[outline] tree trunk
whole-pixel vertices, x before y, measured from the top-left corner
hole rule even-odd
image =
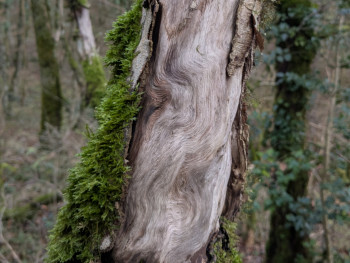
[[[128,158],[132,166],[131,180],[127,190],[124,206],[125,217],[117,238],[114,253],[114,262],[208,262],[207,249],[213,237],[219,230],[219,218],[223,215],[234,217],[240,205],[247,158],[246,154],[247,130],[245,124],[245,111],[242,97],[246,78],[252,64],[252,53],[254,45],[254,37],[252,10],[260,11],[258,1],[251,0],[185,1],[174,3],[169,0],[162,0],[144,8],[143,37],[137,51],[140,55],[134,60],[132,80],[137,80],[141,60],[149,55],[150,59],[142,73],[140,87],[143,92],[142,109],[134,126]],[[151,40],[153,45],[150,50],[147,45]]]
[[[90,17],[90,13],[89,6],[87,1],[82,1],[74,0],[70,2],[71,8],[77,23],[79,31],[80,37],[78,43],[78,51],[82,61],[83,70],[86,84],[86,87],[83,96],[84,100],[82,106],[84,107],[90,105],[93,107],[97,106],[101,98],[104,93],[106,81],[101,59],[97,51],[96,46],[92,25]]]
[[[23,11],[24,7],[23,4],[23,0],[18,1],[18,11],[19,9],[17,28],[16,44],[13,64],[14,68],[14,72],[11,77],[9,89],[7,95],[6,93],[7,98],[7,102],[6,106],[5,111],[7,117],[10,117],[12,113],[12,105],[15,99],[15,88],[18,82],[18,75],[21,69],[21,59],[22,53],[21,55],[22,49],[22,38],[24,34],[23,25]]]
[[[1,65],[0,67],[2,91],[1,92],[1,107],[4,114],[4,119],[5,121],[5,116],[9,116],[11,114],[8,110],[10,102],[10,95],[9,97],[10,89],[10,74],[9,74],[11,51],[11,37],[9,28],[11,28],[10,24],[11,2],[12,1],[6,0],[3,4],[2,10],[0,10],[0,14],[4,19],[0,19],[1,32],[0,39],[1,43],[0,52],[0,61]]]
[[[95,39],[93,33],[92,25],[90,17],[90,12],[88,8],[88,6],[80,4],[80,1],[75,1],[78,3],[74,4],[73,11],[78,25],[79,31],[81,38],[81,49],[80,47],[79,52],[82,56],[86,57],[90,57],[94,55],[95,55],[96,50],[96,46]]]
[[[41,95],[42,99],[41,120],[41,134],[47,130],[47,125],[51,126],[57,129],[60,129],[62,120],[62,99],[59,75],[59,67],[54,53],[55,45],[51,32],[49,15],[45,7],[45,0],[32,0],[31,3],[32,14],[36,39],[37,50],[39,58],[39,62],[41,79],[42,90]]]
[[[326,212],[326,192],[323,187],[329,182],[329,174],[331,162],[331,155],[334,132],[334,128],[333,125],[335,117],[335,113],[337,104],[337,93],[340,87],[341,65],[341,61],[340,46],[339,42],[336,42],[335,61],[334,78],[328,75],[329,82],[334,84],[334,88],[330,92],[330,97],[328,109],[328,115],[326,121],[324,134],[323,157],[323,165],[320,178],[320,196],[322,207],[324,211],[322,215],[322,223],[324,232],[323,234],[325,246],[324,260],[328,263],[333,263],[334,261],[333,253],[332,248],[332,241],[329,226],[328,216]],[[340,15],[339,21],[338,32],[341,32],[344,22],[344,16]]]
[[[310,90],[305,83],[300,83],[303,75],[308,73],[313,59],[317,50],[317,44],[311,41],[314,34],[312,26],[311,9],[311,1],[307,0],[282,0],[278,10],[282,18],[276,23],[285,23],[284,31],[280,32],[276,38],[276,46],[289,53],[292,59],[285,60],[276,64],[277,77],[276,80],[277,90],[274,105],[274,126],[271,135],[271,142],[273,149],[277,152],[280,163],[289,158],[294,158],[294,153],[299,152],[304,152],[305,148],[305,138],[304,134],[305,128],[305,116]],[[311,250],[305,245],[309,239],[308,233],[302,233],[294,227],[294,222],[288,221],[288,215],[297,213],[291,210],[289,202],[284,201],[281,205],[277,206],[272,212],[271,217],[269,239],[266,248],[265,263],[295,262],[296,258],[305,260],[299,262],[312,262]],[[286,188],[286,192],[293,200],[293,202],[298,202],[298,198],[305,197],[307,193],[308,171],[302,170],[300,165],[300,170],[294,173],[294,179],[290,180]],[[284,74],[294,74],[294,79],[284,77]],[[290,34],[290,28],[297,29],[295,35]],[[292,170],[287,167],[284,174],[290,174]],[[288,40],[280,37],[283,33],[288,36]],[[301,46],[297,41],[304,41],[305,45]]]
[[[260,1],[256,0],[202,0],[174,2],[170,0],[144,1],[138,0],[132,10],[119,18],[106,38],[112,42],[106,57],[106,64],[112,67],[112,78],[109,82],[106,97],[95,112],[100,125],[96,132],[89,135],[90,141],[82,150],[80,163],[71,171],[65,193],[66,205],[60,210],[57,221],[50,238],[48,262],[89,262],[95,259],[104,262],[170,262],[212,262],[224,258],[225,262],[236,262],[237,256],[232,248],[234,227],[226,219],[232,220],[240,209],[247,163],[247,150],[248,132],[244,99],[245,83],[252,66],[258,23],[252,15],[260,13]],[[141,40],[138,34],[141,30]]]

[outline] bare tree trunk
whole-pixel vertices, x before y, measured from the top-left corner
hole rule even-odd
[[[309,0],[281,0],[277,10],[281,14],[278,23],[285,25],[285,29],[280,31],[280,35],[286,33],[288,38],[286,40],[279,37],[276,38],[276,46],[284,50],[288,50],[291,56],[291,60],[277,61],[275,66],[277,71],[276,80],[276,91],[274,103],[274,120],[273,129],[270,134],[271,146],[277,154],[278,161],[283,162],[289,158],[294,158],[295,152],[304,152],[305,148],[305,116],[310,92],[310,88],[304,83],[296,86],[296,81],[290,80],[284,76],[289,73],[293,74],[298,78],[310,72],[311,64],[316,54],[318,46],[315,42],[309,40],[314,36],[312,20],[310,16],[312,13],[312,2]],[[312,254],[309,246],[305,245],[309,242],[309,236],[308,232],[299,231],[294,224],[288,218],[289,215],[298,215],[297,211],[291,209],[290,202],[297,202],[301,198],[307,196],[307,188],[309,176],[309,172],[301,167],[297,172],[293,171],[291,167],[287,167],[282,175],[293,174],[294,178],[285,185],[280,185],[285,188],[285,192],[294,201],[284,201],[277,205],[275,205],[270,218],[270,224],[269,239],[266,245],[265,263],[293,263],[297,257],[302,262],[312,262]],[[305,40],[305,46],[301,47],[295,40],[300,38]],[[299,28],[295,34],[290,34],[289,28]],[[276,188],[280,186],[277,178],[273,184]],[[293,16],[291,14],[295,12],[294,10],[298,10],[297,15]]]
[[[248,138],[244,103],[242,99],[246,79],[252,65],[252,52],[255,46],[254,21],[252,11],[260,13],[260,2],[253,0],[223,0],[211,1],[205,0],[181,1],[162,0],[144,4],[143,27],[142,39],[136,52],[139,54],[134,61],[132,79],[135,84],[141,74],[140,88],[144,92],[141,111],[134,126],[128,158],[132,168],[131,179],[123,206],[125,217],[117,238],[113,254],[115,262],[197,262],[208,262],[207,250],[219,229],[219,219],[222,215],[233,219],[240,207],[245,172],[247,164],[246,145]],[[149,56],[150,58],[143,70],[144,62]]]
[[[61,19],[63,18],[64,14],[64,0],[56,0],[54,16],[54,27],[53,25],[54,31],[54,39],[56,43],[58,43],[60,39],[63,32],[62,24]]]
[[[335,56],[336,58],[334,78],[333,81],[329,75],[330,81],[334,83],[334,88],[331,92],[331,97],[330,97],[328,114],[325,127],[324,141],[323,154],[324,161],[323,162],[323,167],[321,175],[320,196],[323,209],[326,210],[326,203],[325,191],[322,186],[326,184],[329,179],[328,175],[330,167],[330,161],[332,146],[333,132],[333,128],[334,116],[336,104],[336,95],[340,85],[340,81],[341,67],[340,65],[341,57],[339,50],[339,43],[337,43]],[[332,247],[332,241],[329,226],[328,216],[325,210],[322,216],[322,223],[324,232],[323,237],[324,237],[326,257],[325,259],[329,263],[333,263],[334,261]],[[340,16],[338,31],[341,32],[344,22],[344,16]]]
[[[94,107],[98,105],[99,101],[104,93],[106,81],[101,59],[97,51],[92,25],[90,17],[90,12],[88,2],[74,0],[70,2],[72,11],[74,14],[78,27],[80,35],[80,38],[78,42],[78,50],[79,54],[82,59],[82,63],[83,69],[86,85],[85,94],[83,94],[84,99],[84,103],[82,106],[90,105]]]
[[[9,74],[11,51],[10,46],[11,48],[11,36],[10,32],[11,32],[10,28],[11,23],[10,16],[11,2],[10,0],[6,0],[3,5],[3,7],[0,11],[1,33],[0,37],[1,43],[0,52],[0,61],[1,65],[0,67],[2,91],[1,92],[1,103],[3,113],[8,117],[11,114],[7,111],[9,103],[10,84],[10,74]]]
[[[31,0],[31,6],[35,32],[37,49],[39,60],[41,80],[42,90],[42,97],[41,133],[46,132],[47,124],[60,130],[62,119],[62,98],[59,74],[59,68],[54,51],[55,45],[50,26],[50,22],[49,15],[45,7],[45,0]]]
[[[74,15],[75,15],[78,26],[82,44],[80,50],[79,48],[79,52],[83,57],[87,56],[90,57],[94,55],[95,55],[96,50],[96,46],[95,39],[93,34],[92,25],[90,17],[90,12],[88,8],[88,7],[81,5],[77,3],[76,5],[77,5],[74,9]]]
[[[7,96],[7,103],[5,111],[7,117],[10,117],[12,112],[12,104],[15,98],[15,87],[18,82],[18,74],[21,68],[21,64],[22,38],[24,33],[23,30],[23,11],[24,7],[23,4],[23,0],[18,1],[18,8],[19,12],[18,16],[16,43],[14,58],[13,64],[14,68],[14,72],[12,76],[11,77],[10,84]]]

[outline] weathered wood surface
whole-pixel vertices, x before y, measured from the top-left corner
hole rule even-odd
[[[218,230],[220,217],[225,206],[225,214],[232,218],[239,208],[246,165],[246,152],[247,130],[245,126],[244,105],[241,100],[241,96],[247,75],[250,71],[254,36],[250,22],[255,0],[191,0],[159,0],[158,12],[155,4],[146,7],[153,8],[154,21],[149,38],[153,43],[152,55],[140,79],[140,89],[144,92],[141,111],[135,124],[128,157],[132,170],[131,177],[122,209],[124,213],[123,224],[117,235],[115,247],[113,254],[116,262],[138,262],[142,259],[146,262],[206,262],[206,249],[213,234]],[[245,49],[238,53],[231,49],[238,37]],[[234,35],[236,27],[236,33],[244,32],[244,36]],[[239,63],[230,60],[230,54],[236,59]],[[243,10],[241,16],[236,10]],[[229,196],[225,196],[229,188]],[[140,68],[140,64],[133,67]]]

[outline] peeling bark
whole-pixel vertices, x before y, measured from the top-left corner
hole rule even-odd
[[[247,163],[247,150],[248,132],[244,100],[245,81],[250,72],[255,45],[252,13],[257,1],[221,0],[213,1],[207,0],[179,1],[175,4],[170,0],[145,1],[143,27],[149,33],[146,40],[144,31],[138,55],[134,61],[131,79],[134,88],[137,80],[143,93],[142,108],[130,137],[131,142],[127,158],[132,169],[131,176],[122,209],[125,215],[120,229],[117,233],[113,254],[115,262],[197,262],[208,262],[206,249],[219,229],[219,217],[223,215],[233,219],[240,207]]]
[[[162,12],[159,12],[160,7],[158,2],[159,1],[155,0],[150,3],[146,0],[143,5],[148,7],[147,8],[143,8],[142,19],[141,21],[142,27],[141,37],[140,42],[135,52],[136,54],[132,64],[131,77],[130,75],[129,81],[131,84],[130,90],[130,94],[137,89],[137,85],[141,85],[140,90],[146,83],[147,76],[149,73],[149,67],[148,63],[152,55],[153,49],[153,33],[157,18],[157,13],[158,15]],[[132,123],[127,127],[125,129],[125,144],[126,146],[124,158],[125,158],[125,165],[128,165],[129,160],[128,159],[129,151],[133,134],[133,127],[136,123]],[[119,211],[120,215],[124,216],[124,211]],[[125,189],[127,189],[128,185],[126,182]],[[125,201],[125,198],[122,199]]]
[[[255,22],[254,13],[260,13],[261,9],[261,5],[259,1],[253,0],[245,0],[240,2],[237,13],[240,14],[236,19],[235,28],[235,33],[232,42],[232,47],[230,55],[230,61],[227,67],[227,75],[232,76],[237,68],[239,68],[243,66],[247,57],[249,56],[253,42],[255,39]]]

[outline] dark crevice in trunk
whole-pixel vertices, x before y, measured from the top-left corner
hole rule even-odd
[[[156,14],[151,30],[151,34],[150,39],[152,39],[152,46],[153,44],[152,51],[152,55],[151,59],[154,58],[155,54],[157,50],[158,43],[160,31],[160,27],[162,16],[162,5],[159,1],[158,6],[159,4]],[[155,12],[154,7],[155,9],[155,5],[152,6],[152,11]]]

